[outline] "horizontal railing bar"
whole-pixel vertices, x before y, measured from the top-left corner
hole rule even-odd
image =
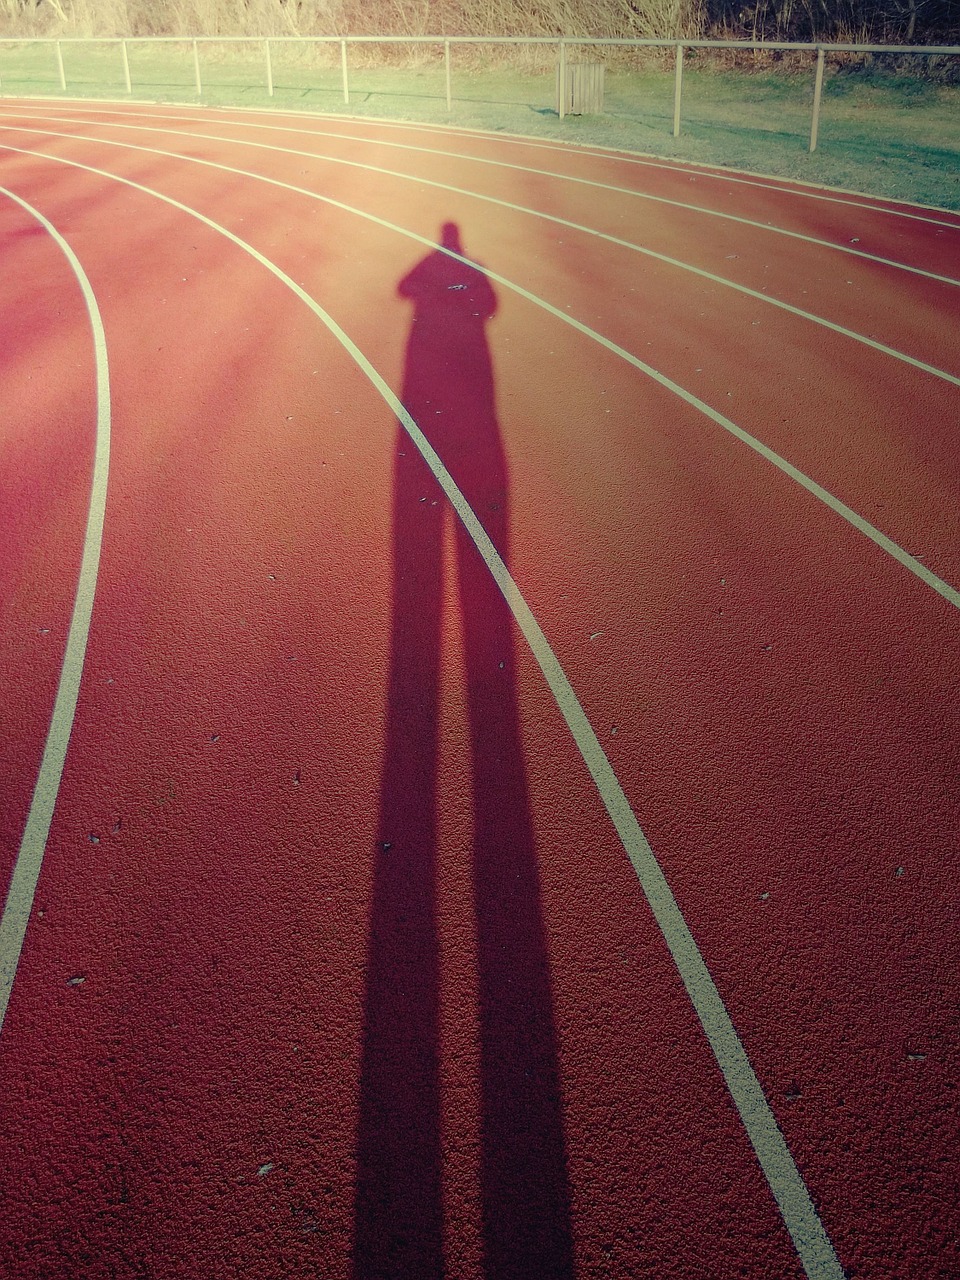
[[[497,36],[369,35],[341,36],[335,35],[285,36],[260,36],[236,36],[72,37],[12,37],[0,38],[0,44],[67,43],[118,43],[125,39],[129,43],[191,43],[195,40],[200,43],[261,43],[268,38],[271,43],[339,43],[345,40],[351,43],[441,44],[445,42],[465,44],[496,44],[557,45],[561,40],[569,44],[601,44],[675,47],[677,39],[647,39],[601,38],[558,36],[522,37]],[[729,42],[713,42],[721,46]]]
[[[818,46],[828,52],[843,51],[919,55],[955,55],[960,53],[960,46],[935,46],[931,45],[919,46],[861,45],[853,46],[842,44],[825,43]]]
[[[770,51],[815,51],[929,56],[960,55],[960,46],[924,45],[898,45],[730,40],[605,38],[558,35],[534,37],[411,35],[406,36],[370,35],[340,36],[331,35],[283,36],[264,35],[260,36],[48,37],[0,37],[0,45],[55,44],[103,44],[216,43],[220,44],[261,43],[267,39],[273,44],[313,44],[317,43],[384,44],[540,45],[555,46],[562,41],[567,45],[599,47],[674,48],[681,46],[688,49],[705,48]]]

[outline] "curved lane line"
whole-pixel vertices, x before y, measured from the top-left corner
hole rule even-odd
[[[0,193],[19,205],[43,226],[61,248],[73,271],[83,296],[93,333],[96,370],[97,423],[91,491],[79,576],[57,692],[41,763],[0,922],[0,1031],[3,1025],[34,900],[76,710],[100,562],[109,466],[111,416],[109,376],[105,332],[92,287],[73,249],[46,217],[13,192],[0,186]]]
[[[823,317],[684,261],[565,218],[468,189],[358,161],[258,142],[153,125],[135,125],[85,120],[77,123],[144,132],[168,133],[184,139],[201,139],[261,149],[281,154],[308,158],[398,178],[425,186],[469,197],[523,214],[539,218],[632,251],[728,288],[834,332],[954,385],[960,387],[960,377]],[[80,135],[22,128],[22,132],[38,132],[41,136],[84,137]],[[29,118],[62,123],[74,123],[72,117],[38,116]]]
[[[595,330],[512,281],[485,266],[485,274],[491,279],[567,324],[636,368],[739,440],[806,490],[956,608],[960,610],[960,592],[925,566],[867,520],[790,462],[689,391]],[[22,130],[158,155],[252,178],[324,203],[364,219],[434,250],[439,250],[459,261],[468,261],[453,251],[411,231],[330,197],[260,174],[211,161],[154,148],[73,134],[53,134],[38,130]],[[0,144],[0,149],[56,161],[110,177],[118,175],[47,153]],[[17,131],[12,127],[0,126],[5,131]]]
[[[657,203],[710,217],[714,217],[850,255],[872,262],[960,288],[960,280],[880,256],[770,224],[760,222],[736,215],[634,190],[575,176],[487,158],[390,141],[380,140],[376,145],[456,159],[537,176],[544,176]],[[337,134],[346,141],[356,141],[369,144],[369,140],[355,135]]]
[[[910,210],[917,209],[960,216],[959,212],[946,207],[906,201],[897,197],[871,196],[866,192],[738,168],[729,174],[677,157],[668,162],[656,154],[565,140],[551,141],[529,135],[486,130],[421,121],[402,121],[372,116],[357,116],[305,111],[294,112],[241,106],[207,105],[202,108],[207,114],[236,112],[292,119],[314,119],[330,123],[346,121],[355,124],[373,124],[399,130],[445,134],[455,137],[475,138],[631,164],[639,167],[656,169],[691,178],[702,177],[735,184],[751,186],[774,193],[860,208],[870,212],[922,222],[958,231],[960,223],[931,217]],[[137,99],[40,99],[71,105],[75,103],[154,107],[161,104]],[[908,204],[910,208],[892,208],[868,201],[872,200]],[[250,127],[285,129],[285,126],[262,125],[238,121],[229,122]],[[197,104],[169,103],[171,107],[182,106],[200,110]],[[103,114],[150,114],[146,112],[109,112]],[[854,199],[840,199],[846,194]]]
[[[340,343],[396,416],[426,461],[483,558],[544,675],[636,873],[697,1014],[809,1280],[843,1280],[843,1272],[804,1183],[718,991],[668,883],[569,680],[516,583],[482,525],[435,450],[389,385],[335,320],[291,277],[247,242],[202,213],[162,193],[127,178],[58,157],[26,152],[97,174],[159,199],[219,233],[268,270],[306,304]],[[462,256],[451,252],[449,256],[466,263]]]
[[[866,210],[870,212],[905,218],[960,231],[960,223],[933,218],[903,209],[896,209],[868,202],[870,198],[867,193],[742,169],[735,170],[743,177],[698,166],[698,162],[675,158],[672,163],[665,162],[654,153],[626,151],[570,141],[550,142],[530,136],[459,127],[462,136],[484,138],[551,151],[631,164],[639,167],[656,169],[691,178],[700,177],[759,188],[773,193],[812,199]],[[458,127],[424,122],[408,123],[374,117],[340,116],[318,112],[317,118],[331,122],[343,120],[424,131],[431,130],[456,134]],[[943,213],[957,212],[941,206],[914,204],[914,208]],[[254,112],[259,109],[239,106],[231,108],[217,106],[209,110]],[[897,197],[875,196],[871,199],[899,202]],[[794,185],[785,186],[780,184],[798,184],[808,190],[797,190]],[[838,198],[842,193],[856,198],[847,200]]]
[[[872,212],[924,222],[960,231],[960,223],[933,218],[906,210],[868,202],[882,200],[908,205],[912,208],[960,216],[960,212],[943,206],[931,205],[884,196],[782,176],[737,168],[730,173],[703,166],[707,163],[687,160],[679,157],[666,161],[655,153],[624,150],[599,144],[585,144],[570,140],[549,141],[535,136],[421,121],[402,121],[371,116],[357,116],[317,112],[288,112],[241,106],[231,107],[219,105],[205,108],[211,112],[239,112],[297,118],[305,116],[330,122],[347,121],[360,124],[370,123],[413,131],[435,132],[528,146],[549,151],[616,161],[666,171],[680,176],[712,178],[721,181],[757,187],[771,192],[851,206]],[[101,101],[125,105],[128,100],[104,99]],[[853,196],[851,200],[839,199],[841,195]],[[96,99],[72,99],[71,103]]]

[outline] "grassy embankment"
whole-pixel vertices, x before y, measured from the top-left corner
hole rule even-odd
[[[261,46],[201,45],[202,103],[294,109],[445,123],[602,145],[734,167],[960,209],[960,87],[869,70],[827,73],[818,152],[808,153],[814,60],[805,72],[718,70],[710,53],[688,54],[684,80],[682,135],[672,138],[673,72],[669,60],[630,72],[608,68],[604,116],[558,118],[554,109],[553,53],[545,53],[542,71],[531,66],[529,55],[517,69],[476,67],[476,54],[453,50],[453,110],[447,113],[442,59],[439,49],[409,67],[376,64],[374,50],[350,50],[350,106],[343,104],[338,49],[320,57],[289,45],[273,44],[274,97],[267,96],[264,58]],[[0,45],[0,92],[8,96],[126,97],[121,54],[117,45],[82,46],[63,44],[67,91],[61,93],[54,46]],[[190,43],[158,46],[129,43],[134,99],[197,102]]]

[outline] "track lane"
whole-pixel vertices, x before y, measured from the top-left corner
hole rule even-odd
[[[960,214],[956,210],[773,175],[707,165],[703,163],[595,145],[437,123],[405,121],[367,116],[352,116],[311,111],[200,105],[194,102],[163,103],[152,100],[71,98],[58,96],[54,98],[30,97],[11,100],[29,106],[53,103],[90,108],[134,110],[139,107],[175,112],[186,110],[202,111],[206,117],[229,114],[253,123],[258,116],[262,120],[295,120],[300,124],[348,127],[358,125],[401,134],[468,139],[493,151],[512,146],[549,151],[563,157],[598,159],[636,168],[660,170],[690,179],[705,177],[736,186],[758,187],[824,203],[846,204],[899,218],[944,226],[960,226]]]
[[[624,657],[628,660],[636,660],[636,654],[630,654],[630,657],[627,658],[627,653],[630,653],[627,645],[627,652]],[[790,562],[792,558],[791,554],[785,554],[785,561]],[[585,502],[585,513],[591,508],[589,502]],[[916,965],[916,968],[918,968],[918,973],[922,972],[923,968],[923,965]],[[683,773],[678,773],[677,776],[680,777],[685,776],[689,776],[689,774]],[[602,563],[604,558],[600,558],[600,562],[599,560],[598,563]],[[613,547],[611,553],[611,560],[613,557]],[[531,489],[531,493],[535,493],[535,489]],[[936,823],[934,823],[934,829],[936,829]],[[815,600],[815,595],[811,597]],[[664,778],[664,782],[666,782],[666,778]],[[896,665],[899,666],[899,663]],[[916,961],[913,963],[916,964]],[[691,717],[691,719],[695,717]],[[598,455],[599,458],[599,452]],[[881,665],[882,668],[882,662]],[[852,627],[852,622],[851,625]]]
[[[49,229],[4,193],[0,229],[7,264],[0,301],[4,339],[0,370],[0,398],[5,410],[0,453],[3,468],[4,510],[0,572],[0,658],[6,678],[0,714],[0,800],[4,835],[0,857],[0,877],[6,890],[30,806],[57,693],[81,563],[84,526],[87,520],[97,421],[95,352],[90,344],[90,323],[71,263]],[[15,183],[23,167],[14,161],[7,176]]]
[[[336,630],[319,625],[327,599],[355,600],[364,544],[379,545],[342,499],[333,514],[324,499],[327,469],[357,473],[356,445],[334,419],[325,434],[330,458],[303,456],[315,412],[319,334],[304,334],[295,358],[282,298],[236,269],[213,235],[178,243],[169,217],[134,203],[135,220],[106,247],[96,215],[85,222],[106,286],[117,279],[116,260],[138,264],[142,321],[121,301],[112,316],[119,361],[120,501],[106,568],[105,612],[91,655],[99,682],[80,724],[73,771],[57,820],[62,854],[47,885],[49,911],[10,1015],[19,1014],[19,1058],[11,1141],[26,1131],[39,1193],[28,1211],[50,1215],[45,1226],[17,1233],[21,1249],[39,1238],[40,1252],[14,1254],[13,1273],[138,1271],[182,1276],[184,1267],[271,1274],[284,1255],[310,1259],[312,1238],[300,1229],[321,1216],[332,1236],[323,1251],[345,1272],[350,1134],[339,1127],[353,1104],[353,1073],[333,1065],[354,1052],[363,939],[363,887],[330,862],[317,846],[317,830],[346,849],[373,841],[342,818],[364,812],[376,783],[376,757],[345,707],[332,718],[314,692],[337,687],[336,670],[361,688],[371,637],[353,636],[349,611],[338,605]],[[272,1213],[256,1169],[279,1151],[296,1172],[302,1215]],[[220,370],[196,346],[198,328],[224,341],[234,367]],[[347,793],[328,822],[327,748],[341,752],[335,784]],[[50,1030],[32,1011],[50,1009],[63,1027],[55,1055],[34,1043]],[[274,320],[278,358],[266,385],[257,361]],[[369,670],[370,700],[353,709],[361,724],[377,723],[379,687]],[[290,501],[291,460],[302,479],[311,476],[312,501]],[[246,416],[223,404],[225,379],[241,389]],[[301,1128],[284,1108],[289,1085],[310,1121]],[[60,1203],[63,1169],[71,1169],[79,1200]],[[292,815],[263,804],[264,793],[302,804]],[[218,288],[195,288],[197,254]],[[286,359],[309,375],[287,388]],[[164,248],[144,259],[138,246],[155,241]],[[88,830],[102,837],[92,865]],[[64,979],[80,970],[86,983],[68,988]],[[322,1009],[327,1033],[318,1038],[314,1020]],[[318,718],[325,722],[320,752],[315,746]],[[311,554],[295,555],[302,535]]]
[[[717,183],[717,189],[742,187],[774,193],[824,206],[839,205],[902,222],[918,222],[934,228],[960,228],[960,212],[948,208],[922,204],[744,170],[734,170],[649,154],[449,125],[408,122],[368,117],[354,117],[304,111],[286,112],[278,108],[263,109],[130,100],[58,99],[19,100],[30,109],[43,110],[45,104],[111,112],[163,112],[172,118],[185,111],[199,112],[197,121],[233,118],[252,129],[303,131],[303,127],[340,136],[359,127],[387,141],[407,138],[413,147],[435,138],[453,144],[469,143],[483,157],[510,163],[510,148],[531,153],[548,153],[561,162],[600,162],[609,173],[650,177],[650,170],[676,179],[678,193],[704,179]]]
[[[938,501],[932,508],[932,519],[926,518],[931,510],[926,494],[918,500],[916,489],[906,492],[906,500],[889,513],[891,491],[902,484],[904,473],[911,477],[918,473],[922,484],[930,464],[946,474],[948,486],[956,465],[950,426],[955,408],[955,397],[950,386],[938,404],[936,390],[918,384],[924,412],[934,427],[924,440],[921,470],[915,458],[904,452],[903,441],[909,438],[909,428],[903,420],[917,409],[917,403],[908,402],[899,406],[900,423],[894,416],[895,411],[885,410],[885,416],[893,418],[889,428],[884,421],[879,426],[887,433],[879,448],[873,448],[864,459],[853,453],[848,458],[841,446],[846,442],[835,425],[848,423],[853,438],[860,439],[862,423],[858,405],[845,399],[843,378],[838,376],[832,342],[828,342],[824,370],[818,374],[810,359],[811,345],[801,349],[800,359],[791,361],[796,368],[798,405],[804,405],[811,385],[826,388],[830,401],[823,424],[826,435],[807,441],[810,412],[806,410],[797,433],[794,419],[785,419],[789,443],[788,458],[799,438],[814,476],[823,474],[825,458],[831,462],[830,484],[825,491],[801,469],[799,476],[777,453],[764,455],[818,497],[947,598],[956,601],[956,593],[949,580],[943,581],[943,573],[957,578],[952,562],[957,544],[954,516],[955,506],[948,501]],[[628,350],[635,341],[635,302],[624,295],[619,280],[614,280],[608,289],[600,290],[597,306],[609,308],[612,298],[622,313],[623,332],[621,350],[629,361],[635,359]],[[712,344],[720,354],[716,367],[719,382],[713,398],[723,406],[732,398],[730,368],[749,363],[754,348],[751,341],[749,356],[733,362],[726,358],[729,348],[728,325],[723,323]],[[914,556],[895,538],[892,545],[885,531],[880,531],[856,511],[858,506],[880,511],[900,538],[911,542],[917,537],[924,545],[920,557]],[[555,287],[554,275],[569,282],[571,270],[560,241],[554,248],[558,258],[538,288],[537,297]],[[719,426],[736,434],[750,447],[763,452],[768,446],[757,441],[756,435],[741,435],[744,428],[708,405],[703,411]],[[691,358],[686,328],[674,331],[682,362],[678,376],[688,381]],[[282,177],[261,172],[252,175],[322,201],[328,199]],[[884,377],[892,382],[892,394],[883,400],[884,405],[896,405],[900,397],[901,380],[884,367],[880,352],[880,387]],[[762,385],[776,388],[782,372],[776,359],[768,380],[761,377]],[[767,418],[761,415],[755,432],[766,432],[767,422],[782,416],[775,405]],[[379,183],[366,189],[373,206],[385,196]],[[221,168],[220,162],[195,155],[193,161]],[[939,575],[922,562],[930,556],[941,570]],[[656,378],[664,376],[644,365],[642,371]],[[134,144],[119,144],[149,153],[154,150]],[[674,300],[672,291],[665,296],[664,306],[669,308]],[[528,259],[522,259],[522,267],[513,269],[514,277],[527,267]],[[582,268],[574,274],[577,281],[582,281],[587,272]],[[896,462],[892,469],[885,455],[891,451]],[[853,376],[859,376],[859,364],[853,359]],[[841,463],[841,474],[834,476],[836,459]],[[663,329],[656,329],[658,345],[662,342]],[[394,200],[388,200],[387,214],[396,206]],[[916,521],[921,511],[924,520],[919,530]],[[680,385],[676,394],[690,396]],[[592,318],[596,314],[592,307],[585,313]],[[545,263],[533,263],[543,273]],[[365,210],[362,217],[377,217]],[[839,395],[832,392],[835,384],[839,386]],[[849,492],[851,479],[857,487]],[[251,175],[251,171],[241,170],[241,174]],[[751,327],[759,322],[751,319]]]
[[[929,289],[925,300],[916,288],[906,297],[881,272],[874,283],[839,277],[831,283],[829,271],[822,271],[815,290],[817,306],[826,308],[825,316],[810,311],[809,297],[815,278],[805,266],[789,260],[782,266],[768,253],[755,253],[756,262],[743,262],[746,279],[730,279],[730,262],[752,258],[743,252],[742,238],[735,232],[699,265],[676,255],[690,253],[686,246],[699,239],[690,225],[678,229],[669,218],[665,226],[672,238],[667,253],[637,241],[637,233],[625,233],[623,212],[608,217],[606,229],[597,224],[604,219],[594,200],[583,200],[578,222],[549,212],[551,201],[538,183],[532,187],[532,205],[519,205],[492,190],[478,190],[475,185],[452,186],[445,165],[434,168],[432,177],[423,172],[385,167],[371,162],[370,167],[390,178],[404,177],[456,195],[468,193],[519,212],[553,221],[560,230],[595,235],[675,267],[700,274],[752,296],[757,301],[791,309],[801,318],[828,326],[846,336],[854,335],[895,358],[922,363],[910,350],[928,352],[946,368],[938,369],[926,362],[926,368],[956,384],[955,353],[945,318],[955,302],[950,286]],[[257,143],[240,136],[238,145],[363,167],[363,162],[350,158],[351,147],[340,156],[303,150],[302,146],[287,148],[275,143]],[[115,129],[179,134],[221,143],[229,141],[232,135],[171,129],[166,126],[120,124],[108,119]],[[890,297],[877,317],[876,306],[866,304],[866,295],[882,295],[885,284]],[[904,352],[876,339],[894,326],[893,340],[905,346]],[[35,115],[36,120],[69,123],[71,118]],[[721,253],[723,248],[738,248],[740,252]],[[469,185],[472,176],[467,173],[461,181]],[[361,140],[349,135],[346,141],[354,143]],[[805,281],[808,288],[801,288],[797,280]],[[858,285],[851,298],[850,285]],[[912,311],[912,326],[906,314]]]
[[[729,190],[723,193],[726,198],[714,202],[692,203],[675,195],[659,194],[642,185],[622,186],[582,175],[518,164],[466,152],[452,152],[381,138],[375,143],[389,153],[408,152],[413,156],[432,160],[438,156],[488,172],[519,173],[535,185],[545,179],[570,187],[583,187],[584,191],[625,198],[633,216],[637,216],[637,201],[652,202],[639,216],[671,221],[677,218],[720,220],[731,224],[731,229],[747,227],[759,233],[761,241],[779,236],[848,256],[847,261],[876,261],[890,270],[901,270],[957,286],[957,250],[953,223],[938,224],[932,237],[926,227],[891,226],[889,218],[881,220],[873,235],[864,236],[863,222],[838,222],[824,215],[823,210],[800,207],[792,218],[785,218],[782,207],[784,191],[778,189],[759,198],[761,208],[768,208],[771,216],[762,221],[753,216],[758,198],[751,193],[745,205],[733,206]],[[354,145],[368,142],[366,135],[340,131],[323,131],[321,137]],[[918,245],[922,253],[937,255],[931,263],[911,262],[912,248]],[[293,129],[293,136],[302,136],[300,129]]]
[[[110,859],[111,866],[95,872],[95,883],[84,889],[84,895],[89,891],[91,902],[100,904],[93,914],[102,936],[97,940],[96,933],[90,934],[91,921],[87,917],[82,923],[82,935],[75,940],[74,945],[81,944],[88,960],[86,971],[87,979],[106,989],[101,998],[108,1006],[120,996],[121,1004],[115,1013],[122,1013],[124,992],[128,985],[122,970],[118,972],[111,948],[104,945],[109,940],[123,937],[123,918],[125,902],[130,895],[136,902],[136,894],[124,893],[124,881],[145,879],[150,889],[156,917],[155,923],[148,924],[143,919],[139,920],[136,932],[140,935],[136,949],[130,953],[129,941],[125,949],[127,961],[136,964],[135,977],[142,981],[145,976],[142,966],[151,959],[160,974],[172,964],[173,971],[165,983],[167,987],[166,999],[154,1014],[141,1011],[138,1021],[142,1024],[136,1030],[127,1022],[127,1035],[135,1038],[141,1043],[153,1044],[154,1050],[142,1060],[153,1063],[146,1077],[141,1076],[140,1088],[145,1093],[146,1111],[143,1103],[130,1095],[131,1078],[124,1073],[124,1068],[112,1065],[125,1057],[117,1045],[105,1060],[111,1064],[110,1072],[120,1072],[121,1078],[113,1080],[113,1088],[106,1088],[101,1096],[96,1091],[87,1099],[90,1106],[97,1095],[107,1099],[119,1092],[125,1103],[133,1108],[138,1117],[140,1130],[149,1124],[151,1090],[157,1087],[161,1098],[169,1097],[173,1106],[178,1110],[185,1107],[193,1114],[189,1096],[184,1097],[183,1086],[174,1086],[166,1064],[170,1063],[169,1071],[181,1056],[179,1050],[171,1040],[166,1020],[171,1016],[170,1009],[178,1010],[186,998],[189,1003],[182,1013],[176,1014],[178,1031],[195,1028],[196,1038],[182,1049],[196,1058],[195,1042],[209,1036],[211,1028],[203,1019],[192,1016],[189,1009],[197,997],[188,995],[188,988],[181,988],[178,977],[185,967],[187,974],[192,972],[194,982],[200,977],[197,962],[201,955],[208,954],[211,939],[199,937],[183,915],[184,905],[174,906],[185,897],[190,919],[196,919],[198,911],[207,930],[220,917],[223,909],[215,909],[209,897],[212,887],[202,865],[190,872],[188,883],[183,883],[185,864],[181,865],[179,873],[173,870],[180,861],[176,854],[186,833],[177,833],[175,822],[163,832],[163,846],[151,848],[154,856],[144,867],[123,871],[117,863],[117,852]],[[157,672],[143,671],[142,659],[138,666],[139,680],[135,671],[127,670],[123,683],[129,682],[137,686],[139,721],[147,732],[147,742],[141,742],[141,756],[132,768],[128,765],[128,772],[135,772],[135,787],[142,790],[144,778],[154,776],[155,766],[151,766],[149,748],[150,728],[159,719],[154,734],[159,731],[164,737],[164,754],[170,754],[176,759],[176,740],[171,744],[169,738],[171,725],[168,710],[172,693],[178,703],[182,697],[188,706],[193,701],[186,696],[186,685],[193,682],[189,677],[177,681],[177,685],[171,688],[168,680],[164,689],[155,691],[151,699],[149,692],[150,684],[156,685]],[[141,1231],[136,1231],[129,1247],[145,1251],[135,1256],[130,1254],[118,1260],[121,1266],[143,1265],[156,1268],[159,1274],[172,1274],[182,1256],[171,1245],[171,1238],[151,1212],[148,1216],[149,1228],[145,1240]],[[129,1165],[129,1173],[136,1177],[140,1196],[146,1192],[149,1201],[155,1196],[165,1199],[168,1212],[170,1207],[169,1188],[163,1197],[164,1179],[158,1177],[160,1170],[153,1162],[166,1163],[158,1150],[155,1155],[152,1142],[139,1158],[126,1159],[121,1148],[107,1164],[117,1170],[117,1176],[123,1177],[125,1168]],[[113,1234],[123,1224],[126,1214],[120,1202],[105,1214],[102,1221],[88,1220],[86,1227],[87,1237],[85,1242],[87,1249],[96,1246],[105,1251],[104,1256],[117,1260],[116,1241]],[[215,1246],[216,1241],[206,1242],[199,1233],[199,1227],[186,1204],[174,1197],[177,1210],[176,1228],[180,1239],[185,1231],[189,1249],[202,1251]],[[190,842],[187,847],[217,850],[222,847],[225,832],[215,834],[207,825],[218,817],[223,825],[223,814],[210,814],[199,829],[196,825],[197,813],[193,813],[189,832]],[[156,637],[155,653],[158,649],[170,658],[170,641],[162,642],[158,636],[159,617],[169,615],[164,598],[167,592],[157,589],[158,583],[154,581],[154,599],[151,603],[150,614],[154,624],[143,628],[144,634]],[[181,767],[176,787],[157,797],[157,804],[171,803],[183,813],[191,808],[191,794],[196,794],[188,777],[183,777]],[[107,780],[113,778],[111,763],[116,767],[117,761],[110,762],[110,751],[104,753],[102,743],[100,749],[105,773],[101,784],[93,787],[93,795],[103,796],[115,788],[117,783],[109,784]],[[727,1128],[727,1123],[717,1123],[715,1104],[704,1108],[713,1141],[729,1141],[721,1136]],[[164,958],[163,934],[175,927],[177,937],[183,932],[183,941],[178,947],[176,956]],[[61,1237],[60,1246],[68,1251],[60,1257],[84,1258],[75,1251],[79,1244],[75,1232]],[[69,798],[66,798],[60,814],[60,823],[68,829],[75,824],[77,815],[73,813]],[[732,1247],[731,1230],[734,1224],[728,1223],[724,1228],[720,1219],[721,1232],[719,1249]],[[224,738],[230,740],[234,734],[241,737],[240,726],[221,714],[217,723],[226,718]],[[205,1125],[201,1124],[198,1137],[201,1142],[199,1160],[203,1164],[211,1158],[205,1139]],[[248,684],[241,679],[236,681],[240,685],[244,714],[248,719],[250,715]],[[268,848],[272,843],[269,832],[263,833],[262,824],[258,834],[258,857],[263,856],[265,842]],[[104,1033],[116,1026],[115,1020],[98,1011],[92,1014],[94,1023],[103,1018]],[[190,1147],[171,1148],[166,1158],[176,1155],[178,1164],[182,1166]],[[43,967],[43,961],[49,958],[42,943],[34,954],[34,967]],[[91,1198],[87,1213],[93,1214],[99,1197],[93,1194],[96,1188],[88,1183],[84,1185]],[[122,824],[119,830],[111,833],[118,846],[131,836],[123,836],[123,831],[129,831],[128,824]],[[22,1009],[29,1008],[31,991],[27,985],[19,994]],[[628,1257],[632,1247],[629,1238],[620,1242],[618,1249],[622,1256]],[[145,824],[143,813],[134,814],[134,832],[139,826],[141,838]],[[96,987],[88,991],[85,981],[83,995],[90,1000],[99,1002]],[[204,599],[211,590],[212,583],[201,581],[194,589],[203,591]],[[217,938],[217,946],[230,951],[229,935]],[[236,1031],[231,1035],[225,1027],[222,1033],[227,1044],[236,1040]],[[234,777],[235,794],[243,794],[245,789],[240,783],[240,777]],[[61,859],[57,864],[64,867],[64,875],[68,882],[72,868]],[[597,1114],[597,1098],[593,1089],[591,1113],[595,1121]],[[68,920],[59,927],[68,934],[77,927]],[[732,1168],[741,1168],[743,1162],[733,1151],[732,1156]],[[675,1254],[676,1245],[673,1241],[662,1246],[665,1258],[672,1247]],[[257,1266],[256,1257],[241,1250],[241,1256],[249,1258],[250,1265]],[[331,838],[335,832],[330,830],[329,820],[325,814],[326,837]],[[102,1120],[108,1131],[112,1131],[113,1123],[108,1115]],[[189,1167],[195,1167],[199,1156],[191,1155],[187,1161]],[[70,1142],[62,1132],[58,1138],[68,1150]],[[117,808],[123,809],[122,789],[115,802]],[[91,1021],[91,1010],[89,1004],[84,1011],[85,1021]],[[181,600],[179,627],[183,626],[183,605],[188,602]],[[671,1035],[675,1044],[678,1033],[674,1020]],[[257,717],[256,728],[262,732],[265,723]],[[344,807],[344,812],[356,812],[354,803]],[[748,1198],[745,1208],[749,1216],[754,1216]],[[685,1188],[684,1192],[690,1209],[690,1188]],[[209,902],[211,907],[204,912],[198,904]],[[81,758],[85,755],[82,741],[77,750]],[[236,1067],[237,1058],[235,1053],[227,1059]],[[64,1010],[64,1021],[72,1026],[69,1014]],[[630,929],[634,931],[633,909],[630,913]],[[162,698],[162,711],[155,701],[158,695]],[[258,915],[263,919],[264,909],[263,904],[258,909]],[[91,1107],[95,1114],[103,1109],[102,1104],[98,1107]],[[226,867],[220,866],[218,875],[223,876]],[[769,1246],[761,1246],[761,1255],[769,1250]],[[191,754],[196,754],[197,744],[195,739]],[[222,880],[215,886],[218,893],[222,888]],[[82,1134],[73,1139],[82,1145]],[[56,894],[56,886],[51,882],[50,891]],[[773,1264],[781,1269],[785,1263],[781,1261]],[[212,1010],[204,1004],[207,1018]],[[651,1248],[650,1241],[643,1245],[648,1252]],[[190,618],[191,610],[187,604],[186,617]],[[105,874],[109,877],[106,884],[101,883]],[[272,723],[276,719],[272,715],[266,723]],[[333,741],[327,740],[328,749],[333,746]],[[201,949],[200,956],[196,955],[198,943]],[[668,983],[668,989],[675,988],[675,983]],[[195,1181],[188,1176],[188,1187]],[[698,1206],[697,1213],[703,1213],[703,1206]],[[186,1072],[187,1079],[197,1074]],[[737,1224],[737,1232],[742,1231],[742,1224]],[[84,1038],[77,1036],[78,1043],[82,1044]],[[79,794],[73,803],[84,798]],[[128,553],[131,549],[129,544],[124,547]],[[178,594],[183,595],[183,589],[178,587]],[[123,1026],[125,1020],[121,1017],[118,1021]],[[197,1145],[193,1142],[192,1149],[198,1151]],[[59,941],[62,947],[64,940],[62,935]],[[615,1239],[618,1234],[614,1229],[612,1234]],[[55,1254],[53,1259],[55,1266],[58,1258]],[[720,1262],[718,1255],[717,1265],[728,1265]],[[246,895],[241,894],[239,900],[243,901]],[[551,790],[556,784],[555,779],[551,784]],[[737,1249],[743,1249],[738,1240]],[[177,1131],[178,1127],[175,1123],[172,1128]],[[121,717],[122,724],[128,717]],[[148,847],[155,842],[148,840]],[[196,666],[196,654],[192,662]],[[91,955],[91,943],[95,947]],[[235,1155],[235,1150],[231,1149],[230,1154]],[[236,1209],[231,1220],[235,1220]],[[109,883],[110,891],[105,892]],[[165,1064],[162,1068],[155,1064]]]
[[[949,208],[871,195],[867,193],[744,170],[734,170],[693,161],[594,145],[436,123],[408,122],[363,116],[346,118],[338,113],[285,112],[275,108],[266,113],[253,108],[207,108],[213,112],[228,111],[248,117],[255,115],[302,120],[309,119],[336,127],[345,123],[378,127],[391,132],[464,138],[488,146],[493,154],[504,145],[555,152],[560,158],[590,158],[643,170],[653,169],[688,179],[708,178],[735,186],[755,187],[825,203],[845,204],[910,220],[945,226],[960,227],[960,213]],[[164,104],[141,103],[148,107]],[[197,104],[180,104],[183,109]]]
[[[753,187],[822,203],[845,205],[937,227],[960,227],[960,212],[943,206],[924,204],[746,170],[727,168],[653,154],[544,138],[444,124],[295,110],[199,105],[195,102],[169,103],[140,99],[75,99],[58,96],[54,98],[38,96],[9,100],[38,110],[52,104],[92,109],[133,111],[138,108],[176,113],[186,110],[201,111],[206,119],[232,114],[256,128],[255,118],[272,121],[263,128],[283,128],[272,123],[278,119],[298,122],[287,127],[296,129],[305,124],[331,128],[359,126],[383,131],[387,134],[463,139],[487,148],[494,157],[505,146],[552,152],[560,158],[598,160],[637,170],[655,169],[689,181],[704,178],[734,186]]]

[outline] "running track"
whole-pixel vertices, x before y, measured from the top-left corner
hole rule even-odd
[[[753,177],[436,127],[191,109],[4,100],[0,106],[0,440],[2,444],[2,877],[12,885],[0,932],[3,983],[0,1274],[11,1277],[627,1278],[952,1277],[957,1275],[957,805],[960,589],[960,215]]]

